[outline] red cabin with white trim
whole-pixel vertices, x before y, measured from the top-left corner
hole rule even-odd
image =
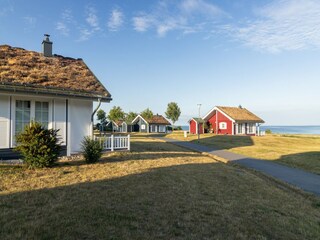
[[[203,134],[204,132],[204,123],[203,125],[204,121],[201,119],[197,118],[193,118],[189,120],[189,133],[192,134],[198,134],[198,125],[199,127],[199,134]]]
[[[208,125],[210,130],[217,134],[242,135],[257,135],[259,132],[259,127],[264,121],[260,118],[245,108],[240,107],[225,107],[217,106],[210,110],[207,114],[203,119]]]

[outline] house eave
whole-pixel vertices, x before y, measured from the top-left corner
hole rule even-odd
[[[39,95],[54,96],[70,98],[75,98],[91,100],[96,101],[101,100],[101,102],[109,102],[112,100],[111,96],[105,96],[98,93],[92,92],[94,93],[78,91],[67,89],[63,89],[47,87],[35,87],[31,86],[21,85],[8,84],[0,83],[0,91],[10,93],[31,94]]]

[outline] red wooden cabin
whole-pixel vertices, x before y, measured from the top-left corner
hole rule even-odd
[[[198,126],[199,128],[199,134],[203,134],[204,132],[204,123],[203,119],[199,118],[193,118],[189,120],[189,133],[192,134],[198,134]]]
[[[207,124],[209,126],[210,130],[217,134],[242,135],[257,135],[259,132],[259,127],[264,121],[260,118],[245,108],[240,107],[230,107],[216,106],[205,115],[203,119]]]

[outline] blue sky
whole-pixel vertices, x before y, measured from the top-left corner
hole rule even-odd
[[[242,105],[255,113],[265,120],[267,125],[320,125],[320,0],[284,0],[270,1],[258,0],[165,0],[161,1],[143,0],[102,1],[68,0],[45,1],[35,0],[0,0],[0,43],[31,50],[40,51],[44,33],[49,33],[53,42],[53,52],[68,57],[82,58],[111,93],[114,100],[109,104],[103,104],[103,109],[108,112],[113,105],[120,106],[125,111],[141,111],[148,107],[155,113],[164,114],[168,102],[176,101],[183,112],[177,124],[185,125],[189,118],[198,114],[197,104],[201,103],[201,115],[205,115],[214,105],[235,106]]]

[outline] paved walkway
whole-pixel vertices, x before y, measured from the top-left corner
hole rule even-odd
[[[157,137],[160,139],[174,144],[180,146],[194,150],[200,152],[204,152],[224,159],[228,161],[232,161],[237,163],[243,166],[251,168],[262,172],[276,178],[288,183],[296,186],[306,191],[311,192],[319,196],[320,196],[320,175],[315,174],[311,173],[301,170],[285,166],[285,165],[278,164],[272,161],[261,160],[252,158],[242,155],[223,150],[214,149],[209,147],[198,144],[195,144],[187,141],[183,141],[167,138]]]

